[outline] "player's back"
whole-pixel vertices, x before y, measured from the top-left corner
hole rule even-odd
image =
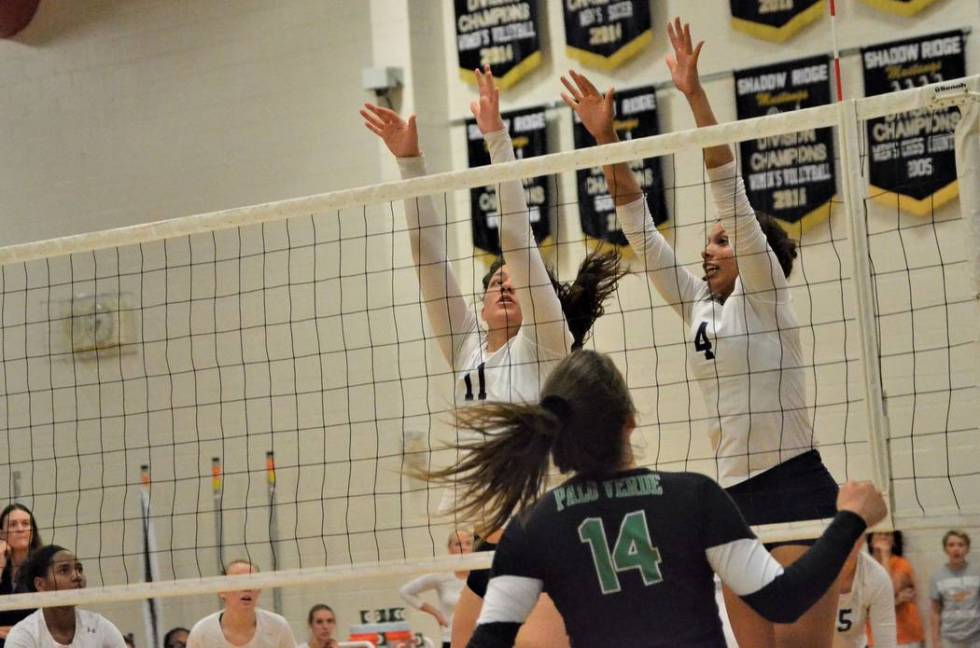
[[[725,646],[714,594],[713,574],[704,549],[745,537],[748,531],[737,517],[733,524],[729,514],[715,515],[717,511],[735,510],[730,506],[713,506],[719,497],[728,498],[717,485],[705,476],[689,473],[657,473],[637,468],[600,480],[576,478],[549,492],[524,518],[522,539],[528,559],[525,564],[541,581],[563,616],[574,646],[624,645],[639,646]]]

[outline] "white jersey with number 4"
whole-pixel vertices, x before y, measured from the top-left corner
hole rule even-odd
[[[8,635],[5,644],[5,648],[127,648],[119,630],[109,621],[97,613],[76,608],[75,613],[76,618],[75,633],[70,644],[56,642],[49,631],[41,609],[28,616],[14,626]]]
[[[866,638],[866,624],[870,626],[876,648],[896,648],[897,632],[893,585],[890,577],[885,569],[872,557],[863,551],[858,556],[852,587],[850,592],[840,594],[839,599],[834,648],[864,648],[868,645]]]
[[[658,292],[688,324],[687,365],[699,386],[707,412],[708,433],[718,461],[718,483],[727,488],[814,448],[813,435],[806,403],[805,363],[788,282],[747,198],[734,162],[706,171],[718,215],[736,255],[740,272],[732,293],[723,303],[712,297],[706,282],[685,268],[678,266],[673,249],[657,230],[649,216],[643,197],[616,210],[625,234]]]

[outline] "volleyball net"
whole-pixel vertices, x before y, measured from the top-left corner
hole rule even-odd
[[[971,176],[959,178],[960,197],[913,216],[867,180],[868,124],[917,109],[922,116],[955,109],[976,122],[976,100],[942,86],[959,99],[936,100],[937,86],[513,162],[116,230],[0,249],[0,448],[0,493],[33,508],[44,540],[72,548],[87,565],[89,589],[0,602],[0,608],[57,602],[101,602],[221,591],[232,581],[217,575],[224,560],[246,557],[264,568],[250,580],[257,586],[277,587],[487,565],[487,555],[445,558],[445,538],[460,522],[438,515],[442,489],[410,477],[411,469],[448,464],[455,377],[436,347],[416,278],[402,202],[431,195],[445,220],[448,255],[478,316],[487,261],[470,247],[469,190],[516,179],[541,178],[554,198],[543,212],[554,232],[541,246],[546,261],[566,281],[596,242],[581,234],[574,171],[617,162],[658,158],[669,220],[660,228],[677,252],[679,264],[698,272],[706,233],[715,218],[700,152],[706,146],[833,127],[837,189],[819,218],[799,230],[799,258],[790,280],[807,378],[807,411],[822,457],[837,480],[872,479],[891,494],[895,518],[927,520],[934,515],[977,516],[980,474],[973,459],[980,440],[977,425],[977,221],[976,192],[976,128],[962,138]],[[611,354],[625,375],[640,413],[636,447],[639,463],[664,470],[693,470],[717,476],[718,460],[705,431],[710,417],[684,359],[692,333],[647,281],[641,259],[626,257],[634,272],[623,279],[585,346]],[[759,529],[763,538],[780,539],[802,532],[793,527]],[[145,584],[147,563],[156,565],[155,583]]]

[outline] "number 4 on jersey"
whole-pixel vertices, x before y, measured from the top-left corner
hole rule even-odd
[[[659,550],[652,545],[644,511],[640,510],[631,512],[624,517],[612,553],[610,553],[602,518],[587,518],[578,526],[578,533],[581,541],[590,545],[594,565],[603,595],[621,591],[621,585],[618,574],[632,569],[640,571],[645,586],[655,585],[663,580],[659,565],[661,561]]]
[[[715,356],[713,352],[711,343],[706,331],[708,323],[707,321],[702,321],[698,328],[694,339],[695,349],[698,352],[703,352],[706,359],[710,360],[714,359]]]

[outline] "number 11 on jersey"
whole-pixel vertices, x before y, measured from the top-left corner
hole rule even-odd
[[[610,552],[602,519],[597,517],[586,518],[578,527],[578,533],[581,541],[588,544],[592,553],[593,563],[603,595],[621,591],[621,584],[618,574],[633,569],[640,571],[645,586],[657,584],[663,580],[660,568],[661,559],[659,550],[652,545],[644,510],[637,510],[629,513],[624,517],[612,552]]]

